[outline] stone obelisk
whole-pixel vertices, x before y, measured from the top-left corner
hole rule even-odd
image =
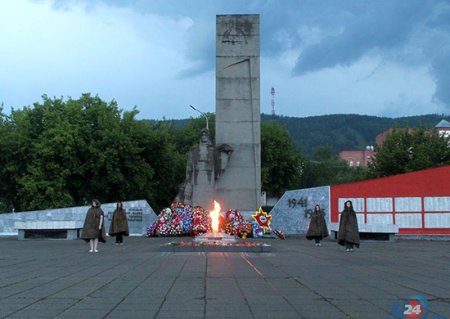
[[[217,15],[216,20],[216,148],[226,144],[231,147],[233,151],[225,169],[216,182],[215,189],[215,196],[223,208],[229,209],[233,208],[243,211],[255,211],[260,207],[261,197],[261,171],[260,116],[260,46],[259,15]]]

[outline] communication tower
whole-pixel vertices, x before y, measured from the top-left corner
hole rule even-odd
[[[271,98],[271,113],[274,117],[275,113],[275,90],[273,86],[271,89],[272,100]]]

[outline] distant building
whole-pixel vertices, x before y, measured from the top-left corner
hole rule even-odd
[[[375,141],[376,139],[376,144],[377,146],[381,146],[384,142],[389,134],[393,131],[393,128],[388,128],[388,129],[381,133],[376,136]],[[411,133],[412,133],[414,129],[413,128],[409,128],[407,129],[410,134]],[[398,129],[401,130],[407,130],[403,128],[402,128]]]
[[[377,135],[375,139],[376,143],[377,147],[378,146],[382,145],[384,141],[385,141],[387,137],[393,130],[392,128],[388,128],[388,129],[381,133]]]
[[[443,119],[439,123],[435,125],[434,130],[438,132],[439,136],[450,137],[450,122],[447,121]],[[386,139],[389,134],[393,131],[393,128],[389,128],[376,136],[376,144],[377,146],[381,146]],[[408,128],[408,132],[412,133],[411,132],[415,129],[412,128]]]
[[[366,167],[371,160],[376,157],[376,152],[374,151],[373,146],[368,146],[366,150],[341,151],[339,154],[339,158],[346,161],[350,167]],[[444,137],[449,138],[449,145],[450,143],[450,122],[445,120],[441,120],[434,128],[438,133],[439,135]],[[384,142],[389,134],[393,131],[393,128],[389,128],[376,136],[375,140],[377,146],[381,146]],[[411,128],[406,129],[411,133],[415,129]],[[405,130],[404,128],[400,130]]]
[[[441,120],[435,127],[435,128],[440,136],[445,136],[443,137],[449,138],[450,136],[450,122],[449,122],[445,120]]]
[[[367,167],[370,162],[375,156],[375,152],[371,146],[368,146],[366,150],[348,151],[341,151],[339,154],[339,158],[346,161],[350,167]]]

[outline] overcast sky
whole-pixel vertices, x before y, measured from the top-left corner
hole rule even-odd
[[[350,113],[394,117],[435,113],[450,114],[450,0],[340,0],[275,0],[269,1],[229,0],[1,0],[0,5],[0,101],[7,112],[13,107],[17,109],[42,101],[41,96],[78,98],[86,91],[107,101],[116,100],[122,109],[130,110],[136,105],[141,119],[186,118],[199,116],[187,106],[192,105],[205,112],[215,112],[215,20],[217,14],[260,14],[261,32],[261,113],[271,114],[271,87],[275,87],[275,114],[299,117],[316,115]]]

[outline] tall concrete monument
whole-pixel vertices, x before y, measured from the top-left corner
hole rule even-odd
[[[206,129],[202,130],[200,137],[200,143],[191,148],[187,164],[185,181],[180,187],[176,200],[192,205],[198,205],[210,210],[213,206],[213,200],[217,200],[221,205],[223,210],[234,209],[241,211],[256,211],[260,207],[261,197],[261,162],[260,139],[260,53],[259,15],[218,15],[216,20],[216,143],[213,147],[209,138],[209,133]]]
[[[217,178],[215,188],[215,197],[225,210],[233,208],[244,211],[256,210],[260,207],[261,195],[260,100],[260,48],[259,15],[217,15],[216,20],[216,149],[220,149],[224,145],[232,149],[232,154],[227,161],[226,169]]]

